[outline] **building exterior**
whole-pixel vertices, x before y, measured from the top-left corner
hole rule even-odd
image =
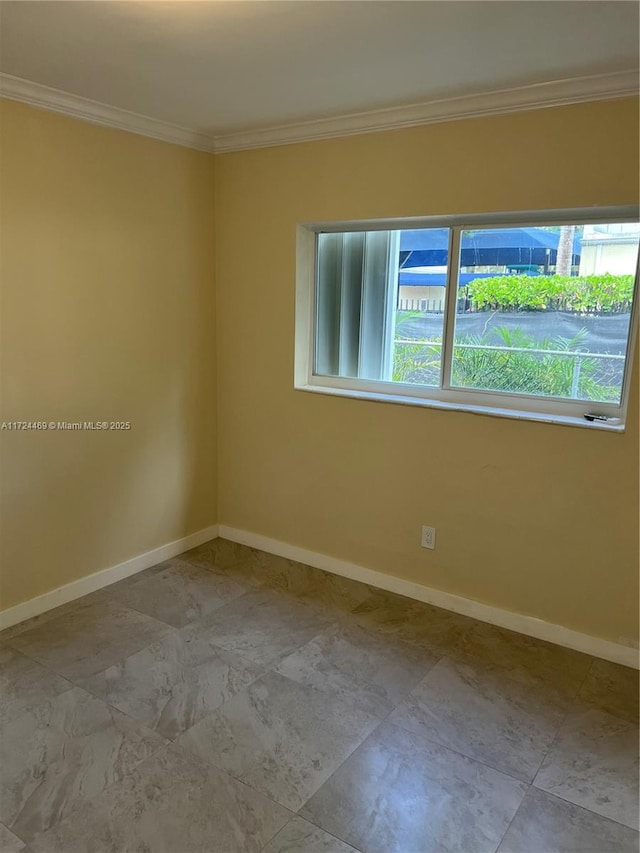
[[[580,259],[579,272],[580,276],[610,274],[616,275],[627,274],[635,267],[637,262],[638,246],[638,239],[640,235],[640,226],[636,223],[616,223],[601,225],[585,225],[582,240],[582,251]]]

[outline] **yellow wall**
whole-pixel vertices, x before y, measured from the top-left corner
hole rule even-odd
[[[2,608],[12,605],[215,523],[217,513],[216,448],[215,326],[213,278],[213,157],[174,146],[3,101],[1,149],[3,326],[2,349],[3,406],[0,420],[52,421],[119,420],[132,422],[131,432],[2,432]]]
[[[216,159],[216,269],[218,318],[220,478],[220,522],[354,562],[404,578],[616,641],[632,642],[638,635],[638,368],[636,358],[629,425],[624,435],[311,394],[293,390],[295,231],[297,222],[634,203],[638,192],[638,118],[633,100],[580,105],[336,140],[221,155]],[[419,548],[420,525],[437,527],[437,549],[432,552]]]
[[[2,160],[3,420],[131,420],[131,432],[0,432],[3,449],[2,607],[7,607],[219,521],[506,609],[529,614],[616,642],[638,638],[638,364],[627,432],[621,435],[309,394],[292,390],[296,223],[321,219],[351,219],[636,202],[638,185],[637,114],[633,101],[616,101],[218,156],[206,155],[7,102],[2,102]],[[437,527],[437,549],[430,553],[418,545],[423,522]]]

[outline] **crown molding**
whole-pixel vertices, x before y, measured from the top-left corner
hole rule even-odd
[[[6,74],[0,72],[0,96],[97,124],[119,129],[190,148],[213,153],[224,153],[385,131],[458,120],[511,113],[599,100],[606,100],[637,96],[640,90],[638,70],[632,70],[564,79],[395,107],[235,133],[212,135],[168,123]]]
[[[92,123],[122,130],[189,148],[213,153],[214,145],[212,137],[194,130],[178,126],[119,108],[6,74],[0,72],[0,95],[4,98],[21,102],[36,107],[63,114]]]
[[[499,90],[429,101],[406,106],[395,107],[251,131],[215,136],[214,150],[221,153],[392,130],[443,122],[518,112],[591,101],[615,99],[637,95],[640,89],[638,70],[619,72],[564,79]]]

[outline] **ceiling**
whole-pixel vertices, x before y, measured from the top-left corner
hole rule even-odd
[[[0,4],[0,70],[7,74],[205,134],[216,136],[568,78],[607,74],[638,68],[638,3],[613,0],[477,2],[373,2],[302,0],[171,2],[82,0],[78,2],[4,0]]]

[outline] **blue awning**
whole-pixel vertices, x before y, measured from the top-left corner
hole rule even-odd
[[[472,230],[464,232],[461,248],[461,266],[539,266],[555,264],[560,233],[532,228],[508,228]],[[403,269],[420,266],[444,266],[447,262],[449,232],[446,228],[402,230],[400,241],[400,264]],[[581,251],[581,235],[576,235],[573,248],[574,254],[573,263],[578,263]]]

